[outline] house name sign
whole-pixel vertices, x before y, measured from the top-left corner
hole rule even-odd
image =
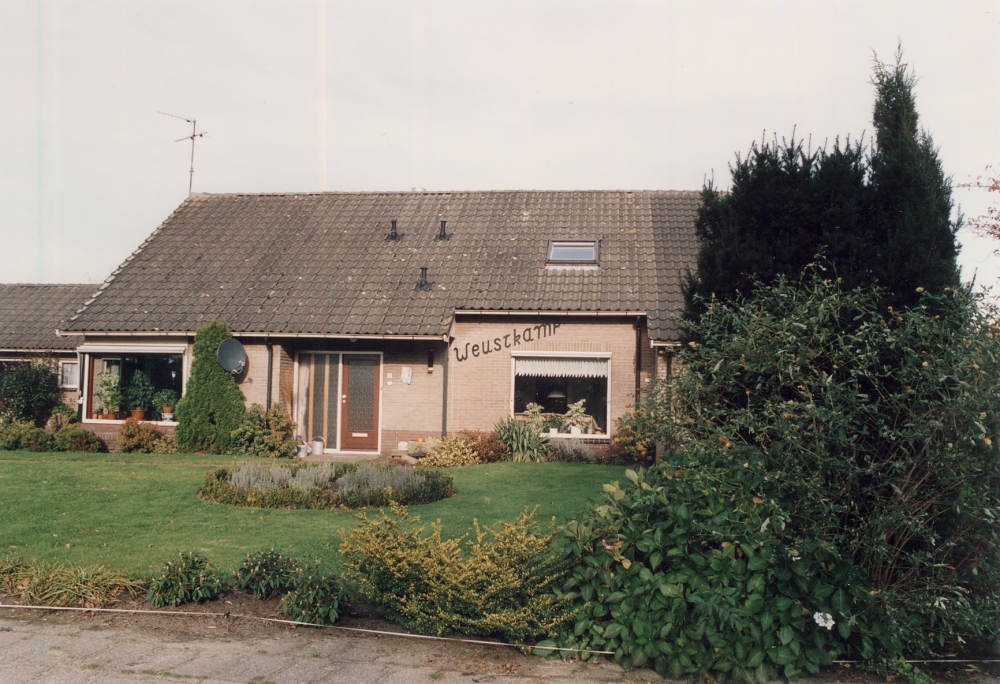
[[[532,342],[543,339],[555,334],[561,323],[553,322],[526,327],[522,329],[514,328],[512,333],[474,344],[465,342],[464,354],[458,345],[454,349],[457,361],[462,362],[469,358],[470,352],[473,357],[494,353],[506,348],[512,348],[528,342]]]

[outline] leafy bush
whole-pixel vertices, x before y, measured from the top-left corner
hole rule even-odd
[[[133,596],[139,594],[143,581],[130,578],[126,573],[109,570],[100,565],[75,568],[58,563],[42,561],[26,562],[21,558],[5,557],[0,559],[0,591],[14,597],[25,605],[65,606],[95,608],[115,603],[119,594],[126,592]]]
[[[233,431],[240,427],[245,411],[243,396],[233,376],[222,368],[217,361],[217,348],[222,341],[233,337],[224,323],[216,321],[198,330],[196,334],[193,351],[194,358],[185,396],[180,399],[175,407],[175,418],[178,422],[174,435],[179,447],[187,450],[225,453],[231,448]]]
[[[241,565],[233,572],[235,579],[235,588],[252,591],[253,595],[260,600],[283,594],[292,587],[292,579],[299,569],[298,561],[280,554],[271,549],[270,551],[248,554]]]
[[[360,508],[368,506],[387,506],[391,501],[406,505],[428,503],[444,499],[452,494],[453,477],[439,471],[426,470],[417,475],[424,480],[419,483],[401,483],[393,473],[394,467],[373,466],[366,463],[362,466],[377,472],[370,475],[362,474],[356,478],[382,478],[384,485],[361,494],[358,489],[344,490],[340,488],[340,479],[361,469],[358,464],[349,463],[334,465],[295,464],[290,466],[265,466],[250,464],[235,471],[225,468],[215,470],[206,474],[201,491],[202,497],[216,502],[250,507],[304,509]],[[304,489],[294,483],[309,484],[327,477],[331,470],[335,480]],[[302,473],[307,468],[320,472],[313,474]],[[407,467],[400,469],[414,475]]]
[[[455,437],[445,437],[440,440],[429,453],[419,460],[418,466],[422,468],[427,467],[449,467],[474,465],[482,462],[473,447],[463,439]]]
[[[617,419],[617,431],[611,442],[612,448],[620,453],[626,462],[647,466],[652,465],[656,456],[656,444],[657,426],[653,417],[649,411],[640,408],[633,413],[626,413]]]
[[[155,608],[167,605],[176,607],[183,603],[191,601],[200,602],[214,598],[226,587],[216,573],[214,566],[203,555],[193,552],[179,552],[179,561],[166,563],[159,576],[153,579],[146,598]]]
[[[130,417],[121,424],[117,444],[121,451],[127,453],[155,453],[159,442],[164,441],[164,435],[157,427],[149,423],[139,421]]]
[[[60,379],[55,367],[55,362],[50,359],[42,357],[33,357],[22,361],[4,363],[4,371],[0,377],[0,414],[19,420],[29,420],[39,427],[44,425],[54,407],[60,402]]]
[[[808,543],[820,540],[836,547],[864,570],[864,583],[890,621],[890,635],[902,644],[906,655],[925,656],[937,648],[959,648],[964,640],[996,640],[1000,627],[1000,542],[995,521],[1000,518],[1000,461],[997,442],[1000,425],[999,360],[995,308],[962,290],[932,296],[922,292],[919,305],[902,312],[880,307],[878,292],[847,291],[815,274],[797,286],[780,281],[731,306],[709,302],[700,323],[692,328],[693,342],[679,354],[686,371],[674,377],[669,405],[664,401],[651,407],[661,419],[664,441],[678,445],[681,462],[705,460],[721,469],[742,469],[745,463],[762,465],[771,475],[757,495],[788,510],[790,533]],[[898,654],[890,650],[876,656],[891,658]]]
[[[296,453],[296,443],[293,436],[296,425],[286,414],[284,406],[281,402],[274,405],[266,413],[262,405],[254,403],[246,412],[240,425],[232,434],[231,452],[237,455],[252,457],[280,457],[293,458]]]
[[[174,454],[179,452],[176,442],[172,436],[163,436],[155,441],[153,445],[153,453],[162,454]]]
[[[78,424],[74,424],[63,427],[55,436],[55,448],[60,451],[67,451],[91,453],[97,453],[103,451],[105,445],[95,433]]]
[[[55,437],[43,428],[34,427],[22,433],[21,440],[21,449],[33,452],[49,452],[55,450]]]
[[[591,450],[586,444],[579,440],[575,439],[553,439],[549,441],[549,449],[546,460],[581,463],[596,463],[596,458]]]
[[[520,421],[509,417],[496,423],[494,429],[503,443],[512,460],[516,462],[529,461],[544,461],[548,446],[548,438],[541,435],[538,427],[527,421]]]
[[[482,463],[494,463],[507,460],[509,456],[506,447],[500,438],[497,432],[483,432],[471,430],[464,430],[459,433],[461,438],[467,442]]]
[[[462,539],[442,540],[440,524],[434,524],[430,536],[423,536],[424,527],[416,527],[420,517],[411,518],[403,506],[391,505],[391,515],[382,510],[371,521],[359,515],[360,525],[346,532],[342,530],[340,552],[344,560],[343,580],[353,594],[377,606],[384,616],[417,633],[440,635],[455,633],[470,635],[499,635],[516,642],[550,632],[574,615],[550,595],[551,588],[561,582],[567,565],[550,552],[550,544],[556,532],[554,526],[547,535],[539,532],[532,513],[525,512],[512,524],[501,522],[481,530],[477,522],[475,537],[466,541],[467,555],[462,553]]]
[[[320,625],[334,623],[339,615],[339,608],[344,598],[339,582],[334,576],[323,573],[318,566],[313,568],[300,568],[291,574],[291,586],[287,593],[283,596],[280,607],[292,620]]]
[[[565,647],[615,651],[616,657],[626,668],[651,666],[664,677],[764,682],[781,675],[794,680],[804,671],[813,672],[847,653],[869,659],[877,648],[898,652],[900,643],[886,631],[886,617],[867,590],[863,570],[822,540],[795,537],[787,510],[759,495],[771,478],[766,468],[749,462],[746,468],[720,469],[694,465],[684,471],[661,465],[650,470],[626,471],[627,482],[604,485],[605,495],[584,518],[570,522],[560,540],[574,570],[554,595],[582,609],[576,623],[558,639]]]
[[[8,418],[0,420],[0,449],[5,450],[17,450],[21,449],[22,437],[29,431],[34,428],[34,423],[29,420],[23,420]]]

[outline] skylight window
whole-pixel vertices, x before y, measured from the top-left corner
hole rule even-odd
[[[598,240],[582,239],[568,239],[564,240],[550,240],[549,242],[547,262],[551,264],[597,264],[599,257],[599,244]]]

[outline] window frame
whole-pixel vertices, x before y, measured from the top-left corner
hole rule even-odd
[[[600,240],[591,238],[561,238],[557,239],[550,239],[548,242],[546,263],[553,265],[592,265],[597,266],[600,262]],[[554,253],[558,247],[575,245],[580,246],[592,246],[593,250],[593,258],[564,258],[555,256]]]
[[[527,350],[523,351],[511,351],[509,415],[515,415],[515,395],[517,358],[601,359],[607,362],[605,409],[605,431],[601,433],[574,435],[570,433],[563,433],[547,434],[547,436],[567,439],[571,438],[608,441],[611,437],[612,395],[612,352],[605,352],[585,351],[585,352]]]
[[[179,355],[181,359],[181,396],[184,396],[190,371],[191,358],[189,344],[164,344],[144,346],[140,345],[84,344],[77,349],[79,362],[83,364],[83,385],[78,389],[82,407],[83,420],[89,423],[96,423],[110,425],[119,425],[125,422],[124,419],[103,419],[87,416],[96,415],[91,412],[95,378],[91,377],[95,358],[112,358],[122,359],[127,356],[142,355]],[[161,426],[176,426],[178,421],[152,420],[143,420],[143,422]]]
[[[79,358],[75,359],[71,359],[59,360],[60,389],[65,390],[79,390]],[[74,370],[72,374],[72,384],[64,384],[65,374],[65,367],[70,365],[74,366]]]

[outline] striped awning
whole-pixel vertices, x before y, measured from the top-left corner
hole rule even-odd
[[[564,358],[542,357],[518,357],[515,361],[515,374],[519,376],[540,377],[563,377],[592,378],[608,376],[608,358]]]

